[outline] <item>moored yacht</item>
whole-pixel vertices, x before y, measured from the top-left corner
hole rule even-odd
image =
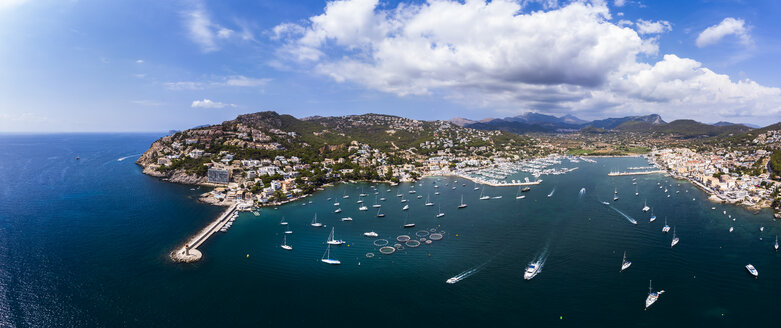
[[[429,196],[431,195],[427,195],[427,197],[426,201],[425,206],[433,206],[434,204],[434,203],[430,201],[430,197]]]
[[[776,236],[776,240],[774,245],[774,249],[777,251],[779,250],[779,247],[778,236]]]
[[[280,247],[286,250],[292,250],[292,247],[286,244],[286,235],[283,235],[283,241]]]
[[[345,217],[341,218],[342,223],[343,222],[348,221],[352,221],[354,220],[350,217]]]
[[[312,223],[310,225],[314,227],[321,227],[323,226],[322,223],[317,222],[317,214],[315,214]]]
[[[409,205],[405,205],[402,209],[403,210],[408,210],[409,209]]]
[[[650,207],[647,206],[647,202],[648,201],[644,202],[644,207],[642,208],[642,212],[646,212],[650,210]]]
[[[336,208],[338,209],[334,210],[334,213],[341,213],[342,209],[341,211],[341,208]]]
[[[463,195],[462,193],[461,202],[458,207],[459,209],[464,208],[468,207],[467,206],[467,204],[463,202]]]
[[[486,195],[483,195],[483,190],[481,190],[481,194],[479,199],[482,200],[486,200],[490,199],[490,196]]]
[[[653,214],[653,210],[652,209],[652,214],[650,218],[649,219],[649,223],[652,222],[654,222],[656,218],[657,217]]]
[[[332,245],[341,245],[345,243],[346,242],[342,240],[338,240],[334,239],[334,229],[332,226],[332,230],[328,238],[327,243],[327,244]]]
[[[378,234],[376,232],[372,231],[368,232],[365,232],[363,235],[367,237],[378,237]]]
[[[623,271],[631,266],[631,261],[628,261],[626,258],[626,252],[625,250],[623,257],[621,268],[620,272],[621,271]]]
[[[748,272],[755,277],[758,277],[758,272],[755,267],[751,264],[748,264],[745,266]]]
[[[670,228],[670,227],[667,223],[666,217],[665,219],[665,224],[662,229],[663,232],[665,233],[669,232]]]
[[[339,260],[333,259],[330,258],[330,243],[327,247],[326,251],[320,261],[331,265],[338,265],[342,263]]]
[[[729,231],[730,233],[734,231],[734,227],[732,225],[729,229]]]
[[[437,213],[436,218],[439,218],[445,216],[445,212],[444,214],[441,210],[441,205],[439,206],[438,215]]]
[[[673,238],[671,242],[671,248],[675,246],[679,241],[679,239],[676,234],[675,228],[673,228]]]
[[[362,206],[358,208],[360,211],[367,211],[368,209],[368,207],[366,206]]]
[[[651,281],[649,279],[649,293],[645,303],[645,307],[646,309],[655,303],[658,299],[660,295],[664,293],[664,290],[659,291],[655,293],[652,289]]]

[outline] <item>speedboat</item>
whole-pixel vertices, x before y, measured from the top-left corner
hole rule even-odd
[[[446,283],[450,284],[454,284],[458,282],[458,279],[456,277],[452,277],[448,279],[447,278]]]
[[[664,290],[663,290],[656,292],[653,291],[651,286],[651,282],[649,280],[649,294],[647,298],[645,303],[645,307],[646,309],[655,303],[658,299],[660,295],[664,293]]]
[[[524,273],[524,279],[526,280],[530,280],[534,277],[539,273],[541,261],[535,261],[537,262],[530,263],[527,267]]]
[[[604,205],[610,205],[610,203],[606,201],[605,201],[600,202]]]
[[[372,231],[368,232],[365,232],[363,235],[367,237],[378,237],[378,234],[376,232]]]
[[[758,277],[758,272],[752,264],[748,264],[745,266],[749,273],[755,277]]]

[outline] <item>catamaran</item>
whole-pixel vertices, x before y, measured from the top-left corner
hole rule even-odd
[[[673,229],[673,238],[671,242],[671,248],[675,246],[679,241],[679,239],[676,234],[675,227]]]
[[[628,261],[626,258],[626,252],[625,250],[623,257],[621,268],[620,272],[621,271],[623,271],[631,266],[631,261]]]
[[[427,197],[426,201],[425,206],[432,206],[435,204],[432,202],[430,202],[430,198],[429,196],[431,195],[427,195]]]
[[[748,264],[747,263],[746,268],[750,274],[751,274],[755,277],[758,277],[758,272],[752,264]]]
[[[650,210],[650,207],[647,206],[647,201],[644,202],[644,207],[642,208],[642,212],[646,212]]]
[[[444,214],[441,210],[441,205],[439,205],[438,215],[437,213],[436,217],[439,218],[445,216],[445,212]]]
[[[333,259],[330,258],[330,243],[327,247],[326,251],[320,261],[331,265],[338,265],[342,263],[339,260]]]
[[[334,227],[332,227],[332,230],[328,238],[327,243],[327,244],[332,245],[340,245],[346,243],[342,240],[338,240],[334,239]]]
[[[668,233],[670,229],[670,227],[667,223],[667,221],[665,217],[665,224],[662,229],[662,230],[664,233]]]
[[[283,241],[281,245],[281,249],[282,248],[286,250],[292,250],[292,247],[286,244],[286,235],[283,235]]]
[[[464,203],[463,199],[463,195],[462,193],[461,201],[460,205],[458,207],[459,209],[464,208],[466,208],[468,204]]]
[[[659,291],[655,293],[652,289],[651,281],[649,279],[649,294],[647,298],[645,303],[645,307],[646,309],[655,303],[658,299],[660,295],[664,293],[664,290]]]
[[[322,223],[317,222],[317,214],[315,214],[312,223],[310,225],[314,227],[321,227],[323,226]]]

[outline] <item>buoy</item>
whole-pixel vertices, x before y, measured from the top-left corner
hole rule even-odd
[[[431,255],[429,252],[428,254],[429,258]]]
[[[248,254],[246,254],[246,258],[250,258],[250,255]]]
[[[563,320],[563,316],[560,316],[560,320]]]

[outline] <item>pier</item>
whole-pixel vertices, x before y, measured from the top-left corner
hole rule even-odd
[[[655,171],[651,171],[631,172],[612,172],[608,173],[608,176],[620,176],[639,175],[643,175],[661,173],[666,173],[666,171],[660,170],[653,170]]]
[[[199,260],[202,258],[202,254],[197,248],[203,244],[210,237],[216,232],[217,232],[228,222],[230,218],[237,209],[239,203],[234,203],[215,220],[210,223],[210,224],[188,240],[185,244],[171,253],[172,260],[179,262],[194,262]]]

